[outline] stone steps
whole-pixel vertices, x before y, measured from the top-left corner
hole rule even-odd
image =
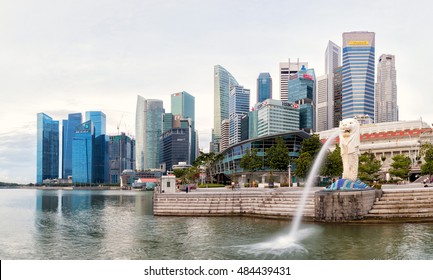
[[[217,215],[240,215],[244,214],[283,217],[290,217],[294,216],[299,202],[302,196],[302,191],[279,192],[275,191],[265,192],[238,192],[207,193],[201,193],[197,192],[193,193],[159,194],[155,195],[154,200],[154,215],[176,215],[183,216],[204,215],[208,216]],[[309,217],[314,217],[314,192],[308,195],[305,207],[304,216]]]
[[[372,208],[366,216],[367,219],[396,219],[425,218],[429,218],[433,217],[433,189],[394,189],[392,190],[383,190],[383,194],[381,198],[375,202]]]

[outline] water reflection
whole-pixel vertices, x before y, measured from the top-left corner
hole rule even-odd
[[[287,240],[290,221],[240,217],[156,217],[152,215],[152,193],[125,191],[68,191],[0,190],[0,259],[332,259],[433,259],[433,224],[379,224],[375,225],[337,224],[304,224],[299,232],[300,236],[293,241]]]
[[[59,205],[59,198],[56,191],[51,191],[47,192],[37,191],[36,204],[36,209],[38,210],[52,212],[57,212]]]
[[[94,258],[95,253],[99,257],[108,256],[114,244],[131,238],[128,228],[135,227],[130,224],[131,218],[131,213],[145,215],[152,209],[151,201],[148,196],[133,195],[114,192],[82,191],[37,191],[36,198],[36,213],[35,224],[36,232],[35,237],[41,254],[45,251],[50,251],[49,259],[64,258],[64,254],[74,256],[74,258],[85,259]],[[138,212],[133,211],[138,207]]]

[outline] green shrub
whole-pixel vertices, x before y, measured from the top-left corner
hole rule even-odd
[[[201,184],[200,183],[199,188],[212,188],[223,187],[226,185],[222,184],[217,184],[213,183],[215,184],[207,183],[209,184]]]

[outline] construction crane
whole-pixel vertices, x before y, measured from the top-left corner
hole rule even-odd
[[[122,123],[123,118],[123,114],[122,113],[121,118],[117,126],[118,135],[120,135],[120,130],[119,132],[121,121]]]

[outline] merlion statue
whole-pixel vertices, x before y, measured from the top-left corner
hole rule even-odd
[[[342,179],[349,179],[353,181],[357,180],[358,172],[359,146],[360,146],[360,127],[359,123],[356,119],[352,118],[348,118],[341,121],[339,127],[340,131],[339,136],[340,142],[341,154],[343,165],[343,170]]]
[[[326,188],[326,190],[346,190],[363,189],[368,188],[368,185],[357,179],[358,175],[359,150],[360,142],[360,127],[359,123],[356,119],[352,118],[348,118],[341,121],[339,127],[339,138],[340,142],[341,154],[343,165],[343,171],[342,178],[336,181]]]

